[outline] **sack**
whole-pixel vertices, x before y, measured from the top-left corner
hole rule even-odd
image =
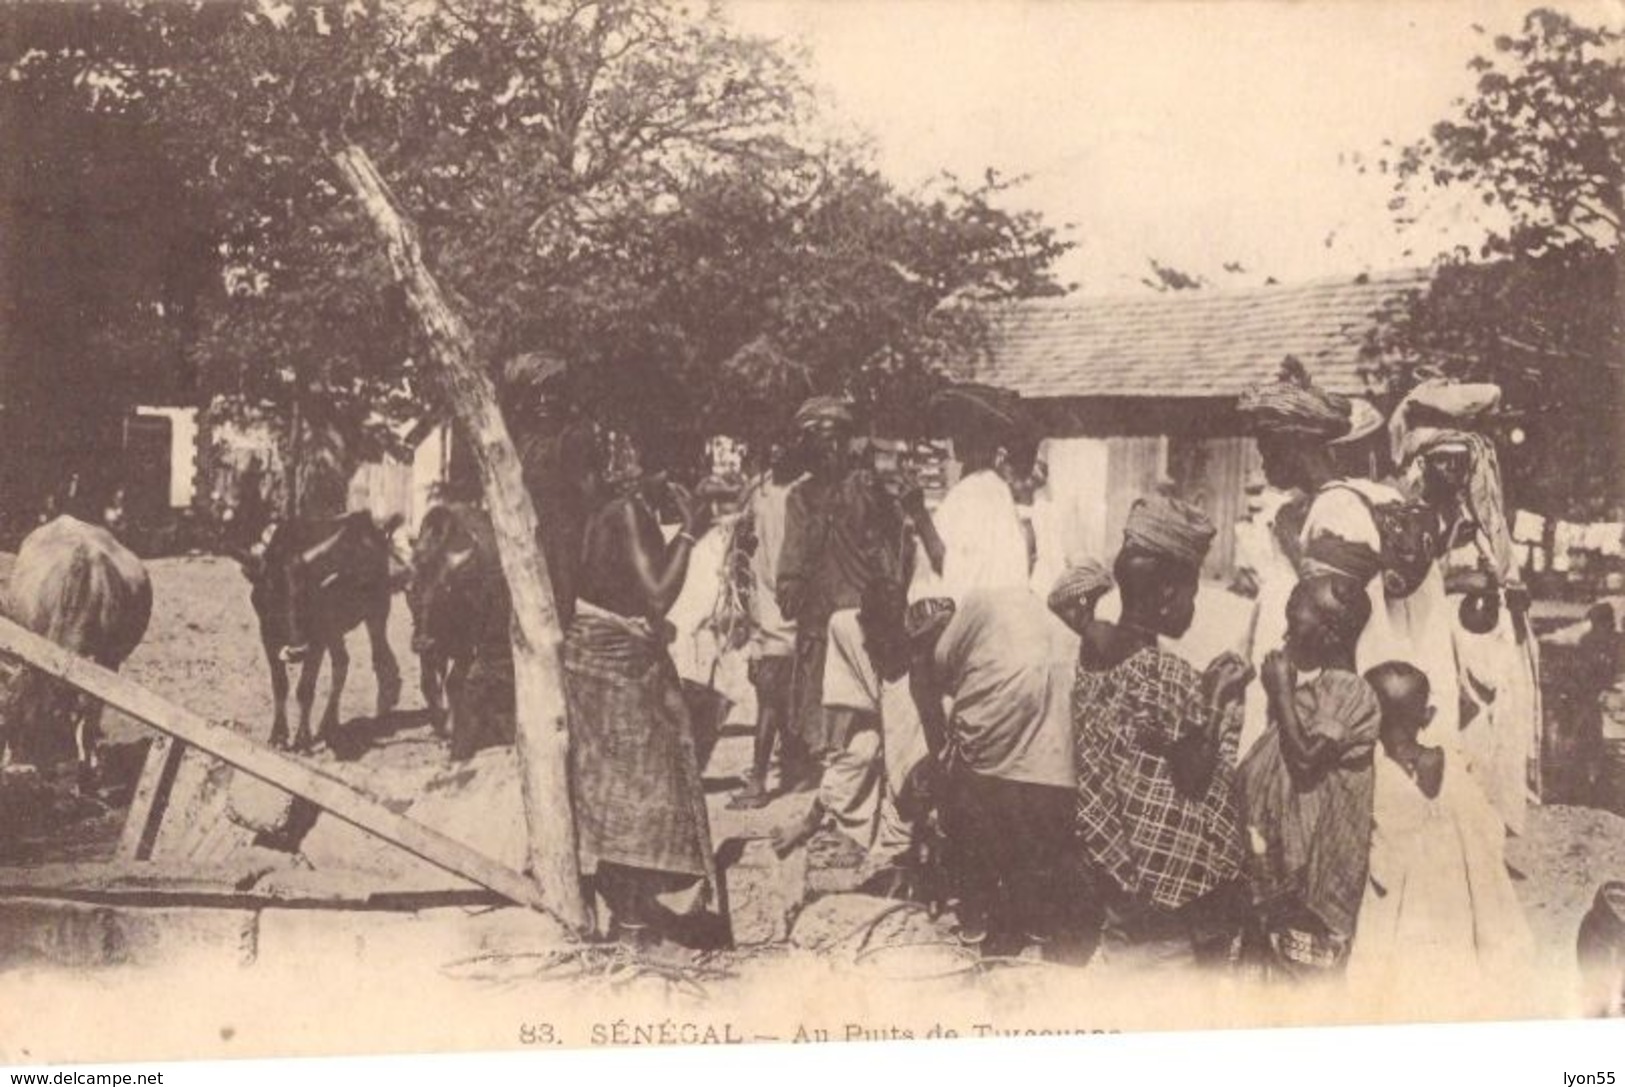
[[[1360,498],[1370,513],[1378,534],[1384,591],[1388,599],[1403,599],[1413,594],[1424,582],[1440,554],[1440,542],[1443,526],[1437,513],[1423,502],[1405,499],[1377,503],[1357,487],[1345,487]]]

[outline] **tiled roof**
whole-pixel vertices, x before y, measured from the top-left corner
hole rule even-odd
[[[1319,385],[1333,391],[1356,394],[1366,390],[1357,349],[1374,313],[1390,298],[1426,284],[1427,272],[1409,271],[1243,290],[1204,290],[1097,298],[1073,296],[1013,302],[991,309],[989,356],[974,367],[973,379],[1008,388],[1030,398],[1134,397],[1205,398],[1236,396],[1251,384],[1271,378],[1286,355],[1299,357]]]

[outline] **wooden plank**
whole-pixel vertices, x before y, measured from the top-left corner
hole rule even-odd
[[[118,901],[131,905],[188,903],[253,908],[318,904],[342,907],[410,910],[436,905],[488,906],[504,901],[489,890],[460,880],[458,886],[436,885],[419,879],[379,880],[368,874],[277,867],[252,850],[228,863],[158,864],[151,862],[57,863],[34,866],[0,867],[0,900],[22,898]]]
[[[71,652],[9,620],[0,617],[0,649],[147,724],[260,779],[306,799],[326,811],[455,874],[461,875],[514,901],[545,911],[549,908],[533,881],[438,831],[389,810],[340,779],[254,741],[226,723],[209,721],[121,676]]]
[[[516,704],[516,741],[531,869],[556,915],[579,934],[592,926],[581,889],[568,770],[569,742],[560,651],[562,636],[545,558],[537,544],[538,519],[488,373],[476,355],[472,336],[459,314],[450,306],[424,262],[414,228],[401,216],[385,182],[364,150],[353,145],[336,154],[335,161],[384,244],[390,264],[422,326],[447,400],[479,465],[502,568],[512,601],[512,633]]]
[[[116,855],[123,860],[146,860],[150,857],[160,823],[167,808],[169,798],[186,746],[167,734],[161,733],[152,741],[126,818]]]
[[[0,896],[161,891],[175,895],[209,893],[236,894],[279,864],[286,865],[293,862],[287,855],[270,855],[268,851],[252,850],[228,864],[164,865],[148,861],[62,862],[20,866],[0,866]]]

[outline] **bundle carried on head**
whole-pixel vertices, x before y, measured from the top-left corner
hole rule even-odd
[[[1091,559],[1067,567],[1052,587],[1047,599],[1048,609],[1058,615],[1064,615],[1071,606],[1085,602],[1094,597],[1099,597],[1110,591],[1114,583],[1109,569],[1101,562]]]
[[[1302,364],[1291,356],[1284,362],[1276,381],[1250,387],[1239,397],[1237,409],[1256,434],[1330,442],[1348,435],[1351,423],[1351,405],[1348,398],[1321,389],[1313,384]]]
[[[1124,546],[1145,554],[1158,556],[1193,567],[1200,567],[1216,534],[1216,528],[1209,517],[1198,507],[1178,499],[1159,494],[1138,499],[1130,509],[1124,532]]]
[[[1348,445],[1366,438],[1382,430],[1386,423],[1386,419],[1378,408],[1367,399],[1358,397],[1350,399],[1349,428],[1342,436],[1331,440],[1334,445]]]
[[[1467,443],[1469,434],[1481,433],[1483,426],[1499,408],[1502,393],[1500,387],[1492,383],[1459,383],[1441,379],[1430,379],[1419,384],[1406,395],[1394,412],[1389,425],[1395,463],[1403,466],[1428,450],[1453,441]]]

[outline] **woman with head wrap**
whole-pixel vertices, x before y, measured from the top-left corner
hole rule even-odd
[[[1311,496],[1321,485],[1341,475],[1331,444],[1350,432],[1348,401],[1313,388],[1301,365],[1289,359],[1277,381],[1251,389],[1241,399],[1237,408],[1250,423],[1262,458],[1266,497],[1259,514],[1259,525],[1268,533],[1267,546],[1260,549],[1269,560],[1254,571],[1257,585],[1250,654],[1254,667],[1260,667],[1267,652],[1279,646],[1285,633],[1286,601],[1297,579],[1297,568],[1301,563],[1301,533]],[[1245,700],[1239,750],[1245,754],[1268,729],[1267,701],[1255,692]]]
[[[1338,464],[1339,442],[1369,428],[1369,415],[1357,426],[1351,401],[1315,388],[1300,367],[1273,384],[1255,388],[1243,396],[1238,408],[1250,424],[1264,460],[1264,471],[1274,486],[1299,489],[1308,499],[1298,540],[1298,575],[1332,574],[1352,579],[1367,589],[1372,611],[1356,649],[1356,667],[1362,671],[1388,660],[1413,660],[1429,677],[1438,707],[1441,737],[1453,740],[1459,718],[1455,652],[1442,575],[1437,571],[1434,520],[1395,488],[1366,477],[1345,476]],[[1257,664],[1272,646],[1255,637],[1252,654]],[[1260,604],[1261,626],[1269,609]]]
[[[1394,455],[1412,492],[1438,514],[1444,526],[1441,568],[1449,620],[1454,632],[1461,705],[1460,737],[1464,766],[1485,792],[1509,831],[1520,834],[1525,826],[1529,762],[1538,748],[1538,729],[1541,718],[1538,649],[1527,622],[1528,597],[1523,588],[1508,521],[1494,442],[1475,428],[1499,406],[1500,389],[1492,384],[1463,384],[1431,379],[1411,391],[1396,410],[1390,427]]]
[[[1220,948],[1227,959],[1239,922],[1236,894],[1243,850],[1233,789],[1241,694],[1252,670],[1234,654],[1223,654],[1202,674],[1161,646],[1158,639],[1181,637],[1192,621],[1200,568],[1216,530],[1201,510],[1161,496],[1137,501],[1130,512],[1114,574],[1122,599],[1121,619],[1112,624],[1091,618],[1101,579],[1084,574],[1065,577],[1067,591],[1055,594],[1057,612],[1080,632],[1080,654],[1072,701],[1078,778],[1074,827],[1088,877],[1099,886],[1107,913],[1102,952],[1117,963],[1196,964]]]
[[[1324,975],[1344,967],[1365,883],[1372,814],[1372,756],[1378,736],[1380,715],[1374,693],[1354,669],[1355,645],[1370,613],[1369,598],[1351,579],[1320,575],[1301,580],[1290,595],[1285,643],[1266,657],[1261,675],[1270,711],[1270,729],[1240,764],[1239,780],[1250,845],[1248,875],[1255,911],[1256,950],[1268,974],[1288,978]],[[1314,674],[1300,685],[1299,671]]]

